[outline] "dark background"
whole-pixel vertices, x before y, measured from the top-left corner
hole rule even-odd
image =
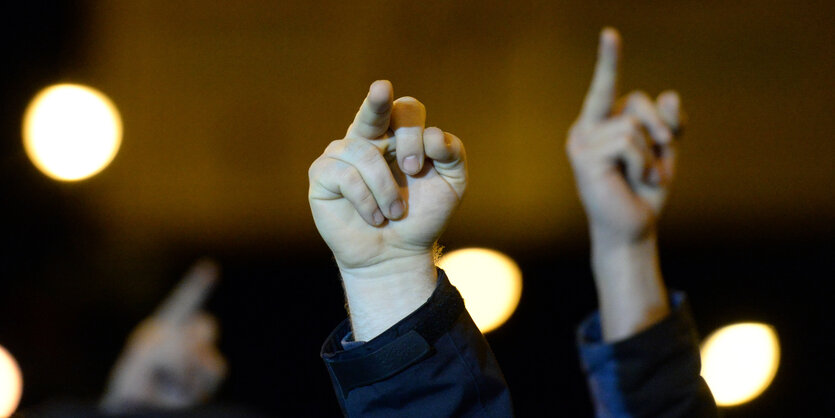
[[[306,203],[307,168],[328,142],[341,136],[373,79],[391,78],[397,95],[412,95],[426,103],[431,123],[457,134],[467,144],[472,182],[466,199],[441,242],[449,249],[480,245],[504,251],[521,265],[524,283],[521,304],[509,322],[487,336],[504,370],[520,416],[592,414],[573,343],[575,325],[596,306],[588,265],[583,213],[576,198],[562,142],[590,79],[599,28],[608,24],[620,29],[625,42],[621,81],[625,91],[641,87],[653,95],[670,86],[680,90],[691,121],[681,146],[679,175],[661,227],[662,265],[669,286],[688,291],[702,335],[735,321],[763,321],[777,328],[783,357],[773,385],[752,403],[724,410],[724,416],[822,416],[833,409],[833,333],[830,282],[835,277],[833,100],[835,15],[831,2],[752,1],[748,2],[413,2],[194,2],[28,2],[3,6],[0,141],[2,216],[0,223],[0,343],[16,356],[24,373],[23,409],[61,398],[92,402],[101,394],[108,372],[131,328],[150,312],[197,257],[209,254],[223,265],[223,281],[208,306],[224,327],[221,346],[232,367],[218,400],[249,405],[269,413],[297,416],[334,416],[338,409],[318,353],[321,342],[345,314],[336,267],[316,232]],[[39,89],[56,82],[79,82],[103,90],[121,110],[126,135],[113,164],[94,178],[77,183],[57,183],[38,172],[23,153],[19,128],[26,104]]]

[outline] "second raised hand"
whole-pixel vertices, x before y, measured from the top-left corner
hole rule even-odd
[[[640,239],[653,232],[656,220],[664,206],[675,165],[675,148],[674,133],[680,131],[678,94],[672,91],[662,93],[655,103],[642,91],[631,92],[618,103],[616,85],[621,44],[620,36],[614,29],[608,28],[601,33],[598,59],[593,78],[580,115],[570,131],[567,146],[581,198],[588,214],[593,231],[604,231],[612,237],[626,241]]]

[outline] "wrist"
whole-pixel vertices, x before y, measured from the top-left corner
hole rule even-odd
[[[436,286],[437,273],[432,252],[427,252],[384,261],[374,265],[357,268],[340,268],[355,340],[368,341],[380,334],[410,314],[423,304],[430,297]]]
[[[408,254],[399,254],[384,260],[357,266],[348,265],[342,262],[337,258],[336,260],[343,281],[404,281],[413,276],[410,272],[419,271],[435,271],[433,250],[426,250]]]
[[[604,221],[589,222],[589,232],[593,248],[596,247],[601,250],[620,250],[628,248],[637,249],[641,247],[645,247],[656,242],[657,237],[655,223],[650,221],[643,225],[626,227],[622,226],[614,226]]]
[[[591,240],[592,260],[594,265],[615,261],[619,264],[625,264],[646,263],[650,261],[657,262],[657,237],[655,231],[651,230],[643,234],[636,236],[631,236],[614,233],[612,233],[601,228],[596,228],[592,227],[590,236]]]
[[[666,288],[661,275],[655,234],[651,233],[638,240],[610,240],[592,236],[592,268],[600,305],[604,341],[617,341],[631,336],[649,327],[664,318],[670,311]]]

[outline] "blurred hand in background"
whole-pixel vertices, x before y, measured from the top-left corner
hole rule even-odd
[[[129,337],[122,353],[114,366],[104,395],[100,404],[101,409],[109,413],[121,413],[139,411],[179,409],[193,407],[211,398],[226,375],[227,369],[226,361],[216,347],[218,328],[216,320],[200,309],[217,282],[219,268],[213,261],[200,260],[192,268],[154,314],[139,324]]]

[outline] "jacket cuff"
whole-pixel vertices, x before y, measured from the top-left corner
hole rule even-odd
[[[581,324],[578,333],[578,345],[583,368],[586,373],[598,416],[660,416],[661,411],[677,410],[673,405],[689,410],[705,408],[706,412],[716,408],[704,381],[700,376],[700,356],[695,326],[686,297],[682,292],[672,292],[671,297],[671,312],[667,317],[645,330],[627,339],[609,344],[603,342],[599,312],[594,313]]]
[[[438,268],[438,279],[436,287],[429,299],[415,311],[370,341],[346,350],[341,343],[351,331],[350,322],[347,318],[332,332],[323,345],[320,353],[328,369],[337,392],[344,398],[353,388],[369,385],[388,378],[431,355],[434,350],[433,345],[439,337],[449,331],[457,319],[464,311],[464,303],[458,291],[450,284],[444,271]]]

